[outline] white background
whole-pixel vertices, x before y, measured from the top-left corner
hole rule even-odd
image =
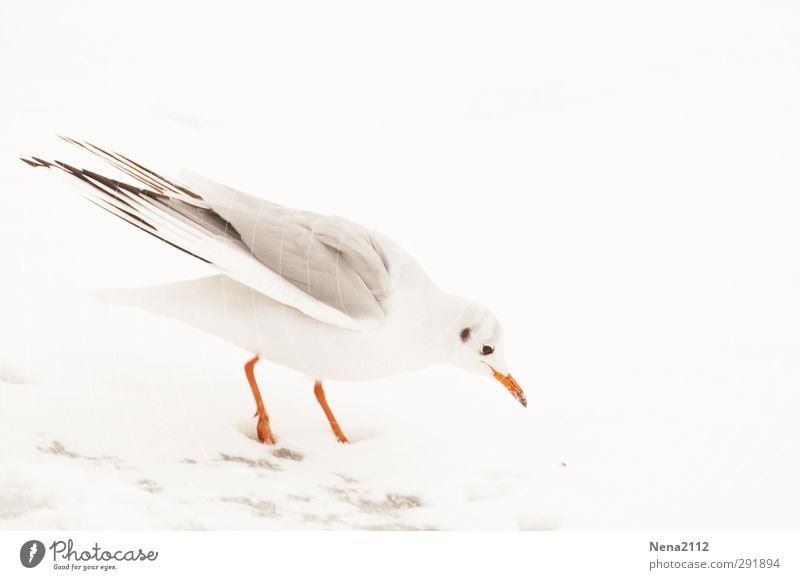
[[[798,526],[798,389],[800,122],[800,16],[793,2],[403,2],[276,2],[207,8],[194,3],[3,2],[0,6],[0,417],[0,528],[228,529],[263,528],[624,529],[790,529]],[[495,382],[444,367],[363,384],[328,383],[329,401],[354,444],[337,446],[312,395],[309,379],[266,363],[257,369],[279,447],[304,456],[298,461],[256,443],[251,397],[240,366],[250,355],[186,327],[136,311],[95,305],[85,295],[96,287],[150,284],[208,274],[209,269],[89,206],[66,181],[19,163],[18,155],[52,155],[82,165],[97,165],[57,141],[56,132],[94,141],[172,174],[184,166],[286,205],[341,215],[382,231],[414,254],[443,288],[489,304],[506,326],[511,370],[529,396],[525,411]]]

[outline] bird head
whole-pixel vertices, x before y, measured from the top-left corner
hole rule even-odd
[[[503,330],[495,315],[487,308],[479,304],[469,303],[462,311],[454,334],[451,338],[453,346],[453,364],[474,373],[491,376],[502,384],[523,406],[527,406],[526,398],[522,389],[508,371],[505,359],[505,346]]]

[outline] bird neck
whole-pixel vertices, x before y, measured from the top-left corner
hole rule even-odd
[[[438,363],[445,363],[450,361],[455,354],[459,343],[459,334],[474,307],[473,303],[458,296],[442,292],[435,306],[429,314],[424,329],[424,342],[430,346],[432,356],[436,358]]]

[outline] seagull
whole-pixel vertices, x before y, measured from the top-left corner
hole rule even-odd
[[[503,331],[495,315],[483,305],[440,290],[412,257],[398,245],[380,233],[343,218],[288,208],[183,170],[179,179],[168,178],[118,153],[67,137],[60,138],[94,155],[127,177],[122,181],[56,160],[49,161],[38,157],[21,158],[27,165],[55,170],[79,180],[84,198],[129,224],[217,269],[217,275],[155,287],[155,291],[172,297],[162,315],[187,323],[253,353],[243,368],[255,402],[256,431],[259,441],[275,445],[276,439],[253,370],[260,358],[300,371],[314,380],[314,393],[338,442],[349,442],[329,406],[323,388],[323,380],[358,381],[376,379],[441,364],[449,364],[498,380],[522,406],[527,406],[526,395],[506,368]]]

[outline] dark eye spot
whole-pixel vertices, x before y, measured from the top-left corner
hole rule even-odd
[[[465,342],[469,340],[471,332],[471,329],[468,327],[461,330],[460,335],[462,342]]]
[[[484,344],[481,348],[481,354],[484,355],[489,355],[493,353],[494,351],[494,347],[490,345]]]

